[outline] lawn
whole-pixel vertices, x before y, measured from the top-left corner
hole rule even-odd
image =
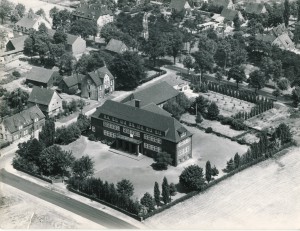
[[[234,156],[235,152],[243,153],[247,150],[247,146],[236,143],[229,140],[211,134],[207,134],[195,128],[188,128],[194,134],[193,141],[193,158],[183,163],[176,167],[171,167],[166,171],[154,171],[151,166],[153,159],[146,157],[138,161],[125,156],[120,155],[110,152],[108,146],[99,142],[88,141],[86,137],[82,137],[73,143],[66,146],[62,146],[64,150],[72,150],[75,157],[79,158],[83,155],[88,154],[95,162],[95,177],[98,177],[109,182],[116,183],[124,178],[132,181],[135,188],[135,197],[140,198],[146,192],[153,194],[153,187],[156,180],[160,185],[165,175],[170,183],[178,183],[180,173],[182,172],[184,168],[192,164],[197,164],[204,167],[207,160],[208,160],[219,169],[222,175],[222,170],[225,166],[227,160]],[[176,197],[180,197],[182,194],[178,193]]]

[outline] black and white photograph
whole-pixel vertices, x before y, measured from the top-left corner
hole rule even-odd
[[[300,230],[300,0],[4,0],[0,0],[0,230],[50,229],[95,230],[109,229],[162,230]]]

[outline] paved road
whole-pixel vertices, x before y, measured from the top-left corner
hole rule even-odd
[[[73,199],[43,187],[19,177],[7,172],[5,169],[0,169],[0,181],[11,186],[44,200],[74,213],[78,215],[88,219],[110,229],[136,229],[138,228],[118,218],[103,212],[85,204]]]

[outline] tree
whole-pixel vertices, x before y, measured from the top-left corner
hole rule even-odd
[[[54,7],[54,8],[51,9],[49,13],[52,18],[52,22],[53,28],[59,28],[63,30],[64,31],[69,31],[70,29],[71,19],[72,17],[71,12],[66,9],[62,10],[59,11],[58,9]]]
[[[211,166],[210,161],[208,161],[206,162],[205,177],[208,183],[211,181],[212,175],[212,170]]]
[[[172,99],[168,100],[163,106],[163,109],[170,113],[171,114],[177,119],[179,120],[181,116],[185,111],[184,108],[181,107],[176,101],[176,99]]]
[[[15,108],[16,108],[20,111],[22,111],[27,103],[28,97],[29,99],[29,94],[25,91],[20,88],[18,88],[13,91],[5,96],[5,98],[7,101],[10,107]]]
[[[265,84],[265,77],[264,73],[258,70],[256,70],[250,73],[248,81],[249,81],[249,85],[254,88],[255,88],[255,92],[256,94],[258,89],[259,90],[263,88]]]
[[[284,3],[283,19],[286,27],[287,29],[289,25],[290,11],[290,7],[289,0],[285,0]]]
[[[145,206],[148,210],[148,212],[150,212],[154,210],[155,208],[155,203],[153,198],[147,191],[142,198],[141,197],[140,203]]]
[[[294,107],[298,107],[298,105],[300,101],[300,87],[298,86],[296,86],[294,90],[293,88],[292,95],[293,103]]]
[[[277,84],[277,87],[281,90],[283,91],[288,89],[289,87],[289,83],[288,79],[284,78],[283,78],[279,80]]]
[[[167,170],[168,166],[172,164],[173,159],[172,159],[170,154],[166,152],[158,152],[155,158],[156,163],[155,164],[155,168],[160,169]]]
[[[174,62],[175,65],[176,63],[176,58],[179,54],[180,52],[183,48],[183,36],[181,32],[177,30],[175,30],[175,31],[169,34],[168,34],[167,38],[168,44],[167,50],[168,54],[173,56]]]
[[[216,166],[214,166],[211,171],[211,175],[213,176],[217,176],[219,173],[218,168],[217,170]]]
[[[55,123],[53,119],[49,119],[47,120],[46,120],[45,124],[42,128],[41,132],[39,134],[39,140],[47,147],[52,146],[54,144],[55,140]]]
[[[234,157],[234,167],[236,168],[240,167],[240,160],[241,158],[239,154],[237,152]]]
[[[238,16],[239,15],[236,15],[233,20],[235,31],[240,31],[241,27],[241,22]]]
[[[221,71],[217,71],[215,76],[219,83],[223,80],[223,75]]]
[[[300,0],[297,0],[297,21],[300,21]]]
[[[13,4],[7,0],[1,0],[0,3],[0,13],[1,23],[3,24],[5,19],[8,18],[13,8]]]
[[[154,199],[157,206],[161,205],[160,204],[160,193],[159,186],[158,182],[155,182],[154,189]]]
[[[18,3],[15,8],[17,10],[18,14],[21,18],[24,17],[25,13],[26,10],[25,5],[24,5],[20,3]]]
[[[231,57],[231,43],[228,41],[224,39],[218,43],[218,47],[214,55],[214,59],[217,65],[221,67],[225,70],[226,69],[229,62],[229,58]]]
[[[212,55],[208,52],[204,50],[203,50],[193,53],[192,55],[195,59],[195,64],[194,64],[196,73],[197,72],[200,72],[200,77],[199,81],[200,85],[202,84],[202,80],[204,72],[211,70],[213,66],[214,60]]]
[[[17,10],[12,10],[10,17],[10,21],[13,23],[15,23],[19,21],[20,19],[20,17]]]
[[[53,19],[54,15],[57,15],[55,14],[59,13],[59,9],[55,6],[56,7],[51,8],[49,12],[49,16]]]
[[[61,29],[57,29],[54,34],[53,37],[54,43],[59,44],[61,43],[66,44],[67,42],[67,34]]]
[[[60,74],[64,74],[71,75],[75,67],[75,64],[76,60],[74,56],[70,52],[66,52],[60,57],[59,66],[59,70]]]
[[[83,156],[79,159],[75,160],[72,166],[72,172],[74,176],[80,178],[80,179],[84,179],[88,177],[93,175],[94,173],[94,161],[87,155],[85,156]]]
[[[179,180],[180,184],[190,191],[199,190],[200,190],[200,192],[204,185],[205,187],[205,182],[203,173],[203,169],[197,165],[191,165],[186,168],[183,171],[179,177]]]
[[[45,12],[42,8],[38,10],[38,12],[37,10],[35,14],[41,16],[45,18],[46,16]]]
[[[77,125],[82,132],[85,131],[86,131],[90,128],[91,122],[89,118],[85,115],[81,113],[80,113],[77,119]]]
[[[239,83],[240,83],[246,80],[246,76],[243,68],[239,66],[235,66],[231,68],[228,73],[228,80],[233,79],[235,80],[237,85],[237,90],[239,87]]]
[[[227,165],[225,169],[223,171],[227,173],[228,173],[234,170],[235,168],[234,162],[232,158],[227,162]]]
[[[175,196],[177,191],[177,189],[174,183],[171,183],[169,189],[170,190],[170,194],[171,196]]]
[[[116,56],[111,67],[112,73],[114,76],[118,78],[117,84],[117,88],[122,89],[133,89],[139,85],[140,81],[141,80],[145,78],[145,70],[141,61],[141,59],[139,55],[135,52],[130,52],[128,51]]]
[[[209,103],[208,99],[205,98],[201,95],[197,97],[191,106],[191,108],[193,108],[194,109],[196,114],[198,114],[198,112],[202,114],[206,113],[207,108],[209,104]]]
[[[47,176],[69,176],[69,174],[68,170],[71,166],[73,163],[75,159],[71,152],[63,151],[60,146],[56,145],[53,145],[43,150],[41,154],[39,159],[40,165],[40,169],[43,174]]]
[[[276,97],[277,100],[278,96],[280,96],[280,91],[277,87],[272,93],[272,95]]]
[[[117,192],[122,195],[125,195],[129,197],[133,196],[134,192],[134,188],[132,183],[128,180],[126,179],[125,179],[121,180],[121,181],[117,183]]]
[[[96,36],[98,30],[96,22],[92,20],[80,19],[76,20],[71,24],[70,30],[70,33],[76,35],[80,35],[82,38],[87,39],[89,35],[90,36]]]
[[[44,150],[45,146],[40,142],[37,139],[33,138],[35,139],[30,139],[29,141],[22,143],[19,144],[18,147],[19,148],[16,153],[25,160],[31,162],[33,162],[35,165],[39,166],[39,156],[40,156],[42,151]]]
[[[215,102],[213,102],[208,106],[207,110],[207,114],[208,118],[212,120],[216,120],[219,114],[219,110],[218,107]]]
[[[192,57],[189,55],[184,58],[183,63],[184,67],[188,69],[188,74],[190,74],[190,69],[194,67],[194,63]]]
[[[162,189],[162,197],[164,204],[166,204],[170,202],[170,188],[166,177],[163,178]]]
[[[283,123],[281,123],[275,130],[275,132],[273,134],[273,139],[279,138],[281,142],[281,144],[284,144],[292,141],[292,134],[290,130],[289,126]]]

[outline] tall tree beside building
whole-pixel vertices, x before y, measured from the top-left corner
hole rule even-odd
[[[195,59],[195,65],[194,63],[195,71],[199,73],[200,73],[199,85],[200,84],[201,86],[202,82],[203,74],[207,71],[211,70],[213,68],[214,60],[214,59],[211,53],[205,50],[201,50],[192,54],[192,55]]]
[[[8,18],[13,8],[13,4],[7,0],[1,0],[0,3],[0,13],[1,23],[3,24],[6,18]]]
[[[55,123],[53,119],[50,119],[46,120],[45,124],[42,128],[41,132],[39,134],[39,140],[44,143],[45,146],[48,147],[53,145],[55,141]]]
[[[206,164],[205,173],[205,177],[208,183],[211,181],[212,175],[212,170],[211,166],[210,161],[207,161]]]
[[[161,205],[160,204],[160,193],[159,186],[158,182],[155,182],[154,189],[154,199],[157,206]]]
[[[162,185],[162,192],[163,202],[166,204],[170,202],[170,187],[169,185],[166,177],[164,177]]]
[[[18,13],[21,18],[24,17],[25,13],[26,10],[25,5],[24,5],[20,3],[18,3],[15,8],[16,9]]]
[[[290,5],[289,0],[285,0],[284,3],[283,19],[284,19],[285,26],[288,28],[289,24],[290,12]]]

